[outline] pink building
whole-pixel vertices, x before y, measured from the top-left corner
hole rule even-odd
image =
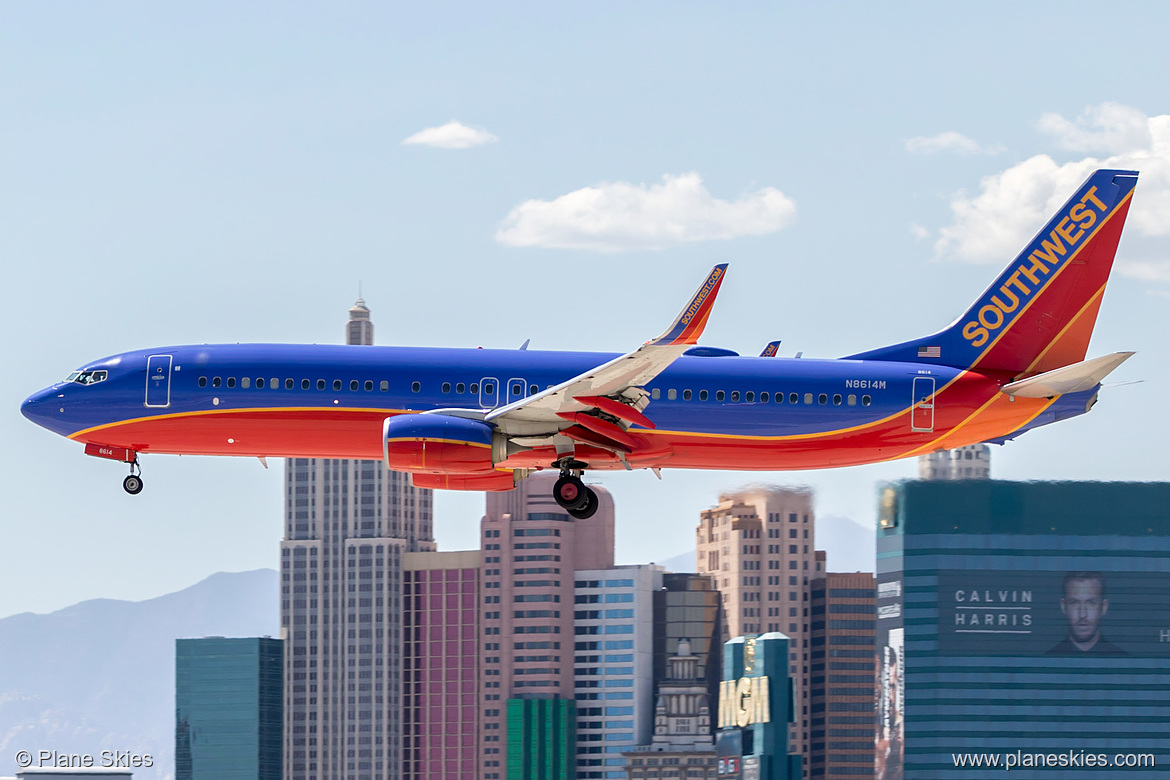
[[[480,594],[480,551],[405,553],[402,557],[403,579],[403,780],[476,780],[479,745],[477,702],[479,691],[478,661]]]
[[[593,485],[601,504],[595,516],[577,521],[551,499],[556,473],[541,473],[528,478],[514,491],[487,494],[487,512],[481,523],[482,573],[482,629],[481,697],[482,729],[480,762],[483,780],[502,780],[506,775],[507,737],[507,703],[509,699],[574,699],[574,571],[614,568],[614,501],[605,489]]]

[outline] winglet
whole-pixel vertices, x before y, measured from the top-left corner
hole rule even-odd
[[[760,354],[760,357],[773,357],[777,355],[781,342],[780,340],[779,340],[769,342]]]
[[[727,263],[716,265],[682,312],[667,331],[657,338],[648,343],[659,346],[697,343],[704,329],[718,291],[726,272]]]

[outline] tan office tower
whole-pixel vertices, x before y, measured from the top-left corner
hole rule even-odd
[[[402,774],[402,554],[435,549],[432,533],[432,491],[414,488],[405,474],[387,470],[381,461],[294,458],[285,460],[285,538],[281,545],[281,626],[285,641],[284,780],[397,780]],[[373,342],[373,328],[365,303],[359,298],[352,309],[346,331],[347,343],[358,349]]]
[[[575,648],[575,570],[610,569],[614,567],[614,502],[609,492],[593,485],[601,504],[594,517],[576,520],[554,502],[551,491],[558,474],[545,472],[527,478],[514,491],[486,494],[487,511],[481,522],[482,575],[481,738],[482,780],[503,780],[508,777],[509,735],[528,740],[543,740],[522,728],[521,713],[531,711],[508,701],[545,700],[538,708],[543,714],[557,712],[558,736],[540,750],[553,751],[552,744],[571,749],[575,738],[574,652]],[[567,773],[575,770],[575,749],[555,760]]]
[[[723,599],[725,640],[739,636],[779,631],[790,638],[790,672],[793,683],[795,719],[788,750],[802,755],[807,778],[809,726],[809,582],[825,567],[815,550],[813,496],[811,490],[768,487],[751,487],[721,495],[719,505],[701,513],[696,542],[698,573],[712,575]]]

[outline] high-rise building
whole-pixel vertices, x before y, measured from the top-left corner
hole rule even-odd
[[[676,643],[676,651],[666,659],[666,673],[658,682],[654,714],[654,730],[650,743],[625,752],[626,776],[632,780],[652,780],[675,777],[691,780],[714,780],[718,777],[714,738],[712,730],[714,725],[713,704],[716,700],[711,695],[699,657],[691,653],[691,642],[684,637]]]
[[[662,587],[654,593],[654,679],[658,685],[669,677],[669,658],[679,653],[680,642],[687,642],[689,656],[696,660],[698,677],[707,683],[712,702],[717,695],[721,672],[722,651],[721,646],[723,640],[721,598],[711,575],[667,572],[663,574]]]
[[[786,734],[794,720],[791,680],[787,672],[790,647],[788,637],[777,631],[758,635],[737,637],[725,643],[717,718],[718,730],[716,742],[718,776],[759,780],[797,780],[802,776],[801,755],[787,751],[791,742]]]
[[[1170,483],[1030,483],[973,481],[914,481],[884,488],[877,532],[877,632],[879,696],[876,776],[885,780],[958,780],[976,775],[1033,778],[1067,776],[1161,777],[1155,758],[1170,753],[1165,692],[1170,689]],[[978,762],[999,768],[972,771]]]
[[[479,676],[480,550],[453,552],[415,552],[403,554],[403,627],[404,649],[403,672],[403,780],[474,780],[478,777],[479,729]]]
[[[282,751],[282,643],[279,639],[210,637],[176,640],[175,694],[176,710],[176,780],[280,780]]]
[[[807,766],[809,738],[809,582],[823,571],[823,559],[817,557],[815,547],[815,519],[811,490],[759,487],[721,495],[719,505],[701,513],[697,534],[697,570],[713,577],[722,597],[724,637],[780,632],[787,636],[795,713],[790,750],[803,756]]]
[[[990,479],[990,459],[991,449],[988,444],[982,443],[946,450],[940,450],[919,456],[918,461],[919,478],[924,480]]]
[[[398,780],[402,771],[402,557],[404,553],[433,550],[431,490],[413,488],[406,474],[390,471],[379,461],[289,458],[285,470],[285,538],[281,546],[282,599],[281,616],[285,644],[285,683],[284,780]],[[372,343],[373,329],[365,303],[359,298],[350,312],[346,341],[356,350]]]
[[[595,515],[585,520],[574,519],[552,499],[552,484],[557,474],[534,474],[513,491],[486,494],[486,513],[481,523],[482,570],[481,765],[483,780],[503,780],[509,776],[509,757],[530,755],[529,746],[509,744],[515,739],[526,739],[536,732],[525,728],[523,723],[548,723],[560,728],[574,718],[574,571],[612,568],[614,552],[614,503],[607,490],[594,486],[601,505]],[[513,706],[508,702],[523,699],[564,700],[551,711]],[[523,764],[536,772],[553,765],[537,761]],[[515,722],[519,716],[530,720]]]
[[[653,731],[653,649],[654,645],[653,594],[661,587],[663,568],[652,564],[623,566],[607,569],[577,570],[575,574],[575,656],[574,683],[577,708],[577,778],[625,778],[623,752],[649,741]]]
[[[827,573],[811,581],[810,666],[810,738],[809,775],[814,780],[873,775],[874,718],[875,583],[873,573]]]

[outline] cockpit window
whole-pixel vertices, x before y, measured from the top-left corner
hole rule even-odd
[[[103,381],[107,378],[108,374],[107,370],[91,370],[87,371],[76,371],[69,374],[65,381],[86,385],[94,384]]]

